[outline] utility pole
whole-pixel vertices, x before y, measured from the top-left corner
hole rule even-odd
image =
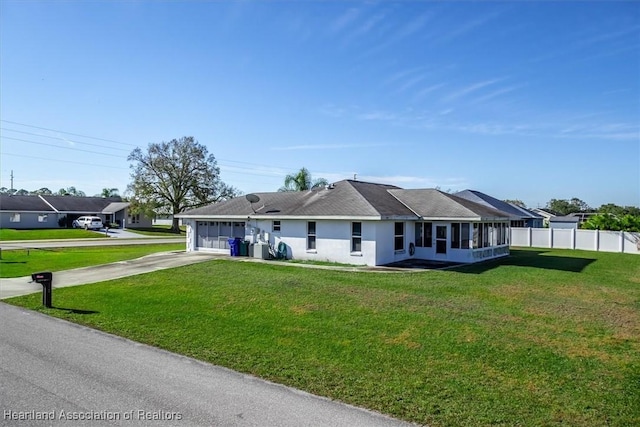
[[[13,170],[11,170],[10,180],[11,182],[11,194],[13,193],[14,179],[14,177]]]

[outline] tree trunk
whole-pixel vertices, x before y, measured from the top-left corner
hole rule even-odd
[[[179,223],[179,219],[174,216],[172,222],[172,224],[171,231],[175,233],[180,233]]]

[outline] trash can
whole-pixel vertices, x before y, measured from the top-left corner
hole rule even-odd
[[[249,242],[247,241],[240,241],[239,254],[239,256],[248,256],[249,248]]]
[[[238,256],[238,243],[239,241],[233,238],[228,239],[228,241],[230,249],[230,256]]]

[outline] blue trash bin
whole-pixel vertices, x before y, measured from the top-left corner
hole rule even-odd
[[[236,237],[235,240],[235,256],[241,256],[241,247],[243,239],[239,237]]]
[[[230,249],[230,256],[238,256],[238,242],[236,239],[232,238],[228,239],[228,241]]]

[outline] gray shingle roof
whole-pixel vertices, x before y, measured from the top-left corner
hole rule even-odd
[[[78,213],[82,214],[87,213],[99,213],[111,203],[123,201],[120,197],[109,198],[95,197],[80,197],[70,196],[34,195],[18,196],[0,195],[0,210],[5,211],[20,211],[25,212],[30,211],[43,212]]]
[[[511,204],[495,198],[484,193],[474,190],[465,190],[454,194],[456,196],[464,198],[474,202],[482,204],[504,212],[517,219],[538,218],[542,218],[540,215],[523,208]]]
[[[58,196],[44,195],[43,198],[57,210],[60,212],[79,213],[99,213],[112,202],[120,202],[123,200],[119,197],[106,198],[100,197],[86,197],[64,196]]]
[[[41,199],[37,196],[31,196],[27,195],[23,196],[17,195],[0,195],[0,211],[23,212],[54,212],[54,210]]]
[[[187,218],[212,218],[281,217],[305,217],[309,218],[328,217],[338,217],[384,219],[417,219],[421,217],[430,218],[479,220],[508,219],[508,215],[490,207],[432,189],[405,190],[395,186],[348,180],[342,180],[329,187],[300,192],[285,192],[255,193],[261,200],[252,205],[245,197],[240,197],[185,212],[177,216]]]
[[[310,191],[255,193],[261,200],[252,205],[244,196],[181,213],[178,217],[256,217],[264,216],[277,217],[361,217],[384,218],[399,218],[406,217],[415,218],[415,214],[390,194],[387,190],[399,188],[394,186],[369,183],[358,181],[345,180],[337,182],[328,188],[317,188]]]
[[[440,219],[483,220],[507,220],[509,216],[505,213],[478,203],[433,189],[412,189],[408,190],[400,189],[398,190],[390,190],[390,193],[412,209],[416,214],[423,218]]]

